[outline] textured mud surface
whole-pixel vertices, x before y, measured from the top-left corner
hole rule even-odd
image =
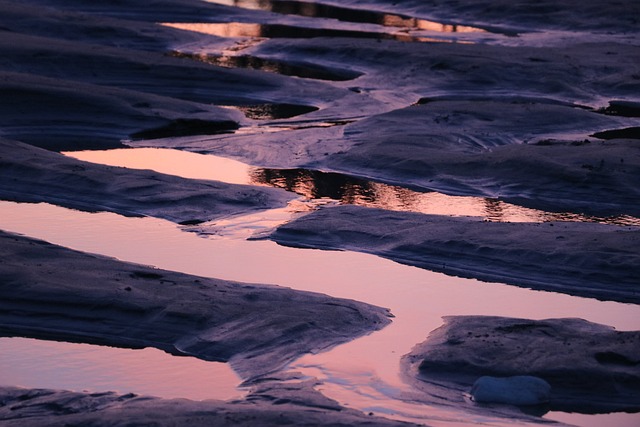
[[[368,252],[407,264],[455,275],[610,301],[638,304],[638,238],[640,155],[640,40],[638,2],[472,0],[460,3],[435,0],[260,1],[138,0],[91,2],[77,0],[0,1],[0,200],[51,204],[92,212],[106,211],[128,216],[152,216],[187,225],[285,207],[298,194],[333,205],[365,197],[377,187],[404,206],[428,192],[483,198],[494,213],[506,203],[542,211],[535,223],[499,224],[477,218],[425,215],[394,202],[324,208],[273,231],[272,240],[297,247]],[[278,369],[302,353],[320,351],[378,329],[387,324],[387,311],[361,303],[274,287],[191,277],[80,253],[5,233],[3,239],[2,334],[136,347],[152,345],[170,352],[229,362],[248,379]],[[386,425],[392,422],[347,410],[301,384],[275,377],[243,402],[209,404],[122,396],[3,388],[0,415],[5,425],[165,423],[169,413],[189,424],[279,425]],[[261,168],[252,185],[235,185],[81,162],[55,152],[120,147],[171,147],[232,158]],[[635,352],[603,335],[592,366],[624,372],[637,367]],[[514,412],[481,408],[440,389],[448,398],[427,401],[491,416],[523,418]],[[589,388],[587,402],[599,402],[598,388]],[[490,332],[498,342],[514,331]],[[637,375],[624,384],[636,394]],[[570,221],[540,223],[564,214]],[[601,405],[629,408],[615,399]],[[584,326],[577,338],[595,331]]]

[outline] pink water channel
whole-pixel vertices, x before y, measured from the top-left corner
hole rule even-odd
[[[110,213],[85,213],[46,204],[21,204],[0,201],[0,228],[86,252],[103,254],[123,260],[191,274],[247,282],[272,284],[362,301],[390,308],[395,316],[391,325],[382,330],[319,354],[303,356],[286,369],[320,379],[319,391],[349,407],[390,417],[444,426],[479,424],[508,426],[510,421],[478,418],[470,421],[468,414],[454,410],[414,404],[398,398],[408,387],[400,378],[399,359],[442,323],[441,317],[452,315],[493,315],[535,319],[576,317],[626,330],[640,330],[640,306],[602,301],[448,276],[400,264],[371,255],[346,251],[324,251],[283,247],[267,240],[246,240],[252,234],[265,232],[318,203],[301,196],[290,207],[203,224],[214,232],[203,236],[169,222],[153,218],[128,218]],[[16,338],[0,338],[0,384],[76,390],[132,392],[170,398],[179,397],[198,400],[238,398],[247,391],[239,387],[241,379],[225,364],[171,356],[154,349],[133,350]],[[150,169],[191,178],[213,179],[236,183],[251,183],[251,167],[235,161],[172,150],[135,149],[118,151],[66,153],[82,160],[129,167]],[[483,216],[485,204],[479,199],[424,193],[426,197],[440,198],[414,204],[412,209],[422,211],[431,205],[439,214]],[[548,413],[545,418],[583,426],[637,426],[640,421],[638,414],[589,415]],[[504,205],[510,221],[540,221],[540,212]],[[381,205],[394,205],[393,191],[381,184]],[[341,203],[336,199],[325,203]]]

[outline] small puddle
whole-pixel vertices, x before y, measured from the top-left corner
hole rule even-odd
[[[255,120],[274,120],[290,118],[316,111],[320,108],[306,105],[290,104],[255,104],[253,105],[245,105],[230,107],[242,111],[246,117]]]
[[[231,53],[254,46],[267,39],[277,39],[281,38],[304,39],[324,37],[371,39],[378,40],[393,40],[405,42],[452,42],[452,39],[442,39],[413,34],[405,31],[391,33],[382,31],[366,31],[362,30],[304,27],[281,24],[264,24],[235,22],[227,23],[174,23],[161,23],[161,25],[173,28],[226,38],[250,38],[254,40],[228,49]],[[452,31],[438,30],[436,32],[455,33],[456,26],[449,26],[443,25],[442,28],[452,27]],[[426,30],[429,28],[417,28],[416,29]]]
[[[602,114],[614,116],[625,117],[640,117],[640,103],[638,102],[627,101],[619,100],[613,100],[609,102],[609,106],[596,111]]]
[[[0,384],[30,388],[43,388],[62,389],[81,392],[87,390],[92,392],[109,391],[147,395],[165,398],[186,398],[194,400],[205,400],[209,399],[228,400],[242,397],[244,393],[237,388],[241,380],[227,363],[209,362],[190,357],[175,357],[154,348],[135,350],[93,345],[19,338],[0,338]]]
[[[391,210],[437,215],[480,217],[490,221],[503,222],[536,222],[559,221],[594,222],[625,226],[631,225],[640,226],[640,218],[624,215],[612,217],[598,217],[566,212],[556,213],[526,208],[490,198],[463,196],[451,196],[435,192],[421,192],[402,187],[362,179],[341,174],[302,169],[273,169],[253,167],[240,162],[220,157],[170,149],[146,148],[133,148],[98,151],[80,151],[62,153],[71,157],[95,163],[139,169],[151,169],[163,173],[181,176],[187,178],[216,180],[237,184],[260,185],[281,188],[300,195],[313,202],[332,200],[339,203]]]
[[[305,121],[285,122],[266,124],[251,125],[242,127],[235,132],[236,135],[258,135],[268,133],[272,133],[292,131],[317,128],[327,128],[346,125],[355,121],[351,119],[345,119],[341,120],[335,120],[317,121],[313,120]]]
[[[436,215],[481,217],[489,221],[504,222],[539,222],[558,221],[595,222],[616,225],[640,225],[640,218],[624,215],[612,217],[596,217],[567,212],[555,213],[522,207],[491,198],[466,196],[451,196],[435,192],[419,192],[406,188],[357,178],[342,174],[303,169],[268,169],[254,168],[250,170],[252,183],[262,184],[285,189],[311,199],[329,198],[347,204],[398,211],[411,212]]]
[[[201,135],[211,135],[227,133],[231,133],[239,128],[238,123],[229,120],[223,121],[211,121],[196,119],[176,119],[165,125],[158,127],[137,132],[131,135],[133,139],[155,139],[173,137]]]
[[[252,167],[234,160],[221,157],[205,155],[180,150],[147,148],[98,150],[62,152],[66,155],[80,160],[112,166],[126,167],[134,169],[151,169],[161,173],[179,176],[190,179],[202,179],[223,181],[234,184],[251,184],[250,172]]]
[[[358,71],[327,66],[306,61],[286,60],[241,53],[242,51],[255,46],[267,40],[284,38],[303,39],[326,37],[383,40],[393,40],[403,42],[414,42],[471,43],[473,41],[429,36],[433,33],[441,34],[474,33],[485,31],[478,28],[433,22],[400,15],[387,14],[355,9],[347,9],[334,6],[293,2],[274,2],[265,7],[261,1],[255,7],[280,13],[285,10],[292,11],[296,10],[300,13],[288,13],[307,17],[330,18],[357,24],[376,24],[360,30],[355,24],[345,28],[328,28],[326,23],[316,26],[302,26],[282,24],[269,24],[238,22],[214,23],[198,23],[164,22],[159,25],[234,40],[233,44],[214,53],[206,52],[197,52],[171,51],[169,55],[198,61],[227,68],[239,68],[252,69],[289,76],[329,81],[345,81],[355,79],[363,74]],[[309,11],[309,8],[318,8],[317,13]],[[386,28],[393,28],[391,32]],[[270,8],[276,7],[277,11]]]
[[[398,14],[362,9],[347,8],[328,4],[312,3],[303,1],[255,0],[251,1],[243,0],[238,1],[230,0],[205,0],[209,2],[249,9],[263,10],[280,14],[306,17],[331,19],[345,22],[365,24],[371,24],[407,30],[422,30],[446,33],[468,33],[487,32],[486,29],[449,23],[436,22],[412,17],[407,15]]]
[[[193,60],[227,68],[241,68],[252,69],[284,75],[312,79],[332,81],[345,81],[354,79],[363,74],[352,70],[346,70],[324,67],[320,65],[308,63],[297,63],[282,61],[274,59],[267,59],[249,55],[223,55],[200,53],[190,53],[175,51],[171,51],[169,55],[180,58],[187,58]]]
[[[231,23],[162,23],[161,25],[184,30],[222,37],[241,37],[273,39],[278,38],[306,38],[329,37],[362,38],[392,38],[391,34],[385,33],[325,28],[302,27],[280,24],[262,24],[233,22]]]
[[[608,130],[594,133],[594,134],[589,136],[605,140],[616,139],[640,139],[640,127],[628,127],[628,128]]]

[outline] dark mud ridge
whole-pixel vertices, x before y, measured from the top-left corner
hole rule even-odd
[[[90,343],[129,348],[154,347],[176,355],[191,356],[214,361],[228,361],[244,380],[249,380],[282,368],[287,363],[305,353],[319,351],[381,328],[390,322],[388,310],[362,303],[272,286],[247,284],[198,277],[121,262],[109,258],[81,253],[43,242],[0,232],[0,272],[3,278],[0,288],[0,335],[16,336]]]
[[[640,412],[640,331],[622,332],[607,326],[591,323],[581,319],[558,319],[536,320],[482,316],[453,316],[445,318],[445,325],[431,333],[426,341],[416,346],[402,361],[406,373],[416,387],[428,392],[447,386],[459,391],[458,400],[463,402],[462,393],[472,393],[472,385],[483,376],[506,378],[517,376],[531,376],[547,382],[551,387],[547,402],[541,403],[539,408],[527,408],[531,412],[562,411],[592,414],[617,411]],[[502,402],[517,398],[517,394],[524,391],[523,387],[518,390],[507,391],[512,396],[501,396]],[[495,388],[495,396],[505,391]],[[482,405],[466,400],[467,405]]]
[[[356,206],[338,206],[319,210],[280,227],[271,234],[269,238],[281,244],[295,247],[350,250],[376,254],[398,262],[452,275],[506,283],[526,287],[600,299],[634,303],[640,302],[637,268],[640,262],[640,230],[636,227],[623,227],[592,223],[554,222],[544,223],[497,223],[462,217],[458,218],[365,208]]]
[[[145,170],[137,170],[99,165],[80,161],[52,152],[19,142],[0,138],[0,198],[11,201],[36,203],[47,202],[70,208],[92,212],[106,211],[128,216],[153,216],[180,223],[196,223],[228,215],[244,213],[252,210],[267,209],[285,206],[292,196],[280,190],[243,185],[234,185],[214,181],[186,179]]]
[[[101,393],[81,393],[39,389],[28,390],[12,387],[0,387],[0,423],[5,427],[35,427],[69,425],[104,427],[118,425],[190,426],[195,427],[225,426],[266,427],[287,425],[308,426],[379,426],[383,427],[416,425],[369,415],[343,407],[312,389],[313,381],[304,383],[275,385],[271,383],[256,387],[246,400],[229,402],[211,400],[199,402],[182,399],[168,400],[129,394],[119,395],[111,392]]]

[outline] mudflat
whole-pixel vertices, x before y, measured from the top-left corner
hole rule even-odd
[[[265,237],[292,247],[368,252],[405,264],[452,275],[635,305],[639,303],[640,147],[640,3],[571,0],[524,2],[481,0],[454,2],[402,0],[225,2],[190,0],[91,2],[75,0],[0,1],[0,199],[23,203],[48,203],[89,212],[107,211],[126,216],[151,216],[182,224],[193,224],[284,207],[299,194],[316,194],[323,183],[307,177],[331,172],[337,181],[357,183],[339,190],[345,195],[363,181],[387,185],[398,199],[408,201],[417,193],[437,192],[536,209],[567,220],[508,223],[477,217],[448,216],[357,206],[334,206],[345,202],[321,200],[309,213],[275,229]],[[303,354],[323,351],[383,328],[390,323],[390,310],[368,304],[274,286],[192,276],[79,252],[3,231],[0,235],[0,334],[136,348],[150,346],[175,354],[228,362],[253,389],[244,400],[232,402],[194,402],[116,394],[15,388],[9,383],[0,388],[1,425],[115,424],[142,423],[204,425],[403,425],[398,421],[367,415],[321,395],[312,379],[279,377],[280,369]],[[306,170],[305,177],[247,185],[181,178],[152,171],[110,167],[62,156],[61,151],[136,147],[170,148],[227,157],[272,170]],[[620,368],[629,390],[638,391],[638,376],[621,369],[637,370],[638,339],[617,342],[606,326],[559,318],[543,325],[532,321],[465,317],[448,319],[436,335],[453,329],[463,335],[480,328],[500,343],[519,332],[578,330],[568,341],[598,334],[595,364],[603,370]],[[441,405],[492,418],[497,423],[547,421],[513,408],[486,408],[464,399],[472,382],[442,393],[445,399],[432,399],[414,374],[407,379],[427,405]],[[597,407],[606,391],[593,386],[579,408]],[[352,200],[384,198],[373,185],[350,194]],[[502,361],[488,374],[529,374]],[[638,411],[619,398],[604,409]],[[493,344],[475,340],[471,352],[491,352]],[[445,382],[456,378],[440,365]],[[447,349],[463,342],[443,342]]]

